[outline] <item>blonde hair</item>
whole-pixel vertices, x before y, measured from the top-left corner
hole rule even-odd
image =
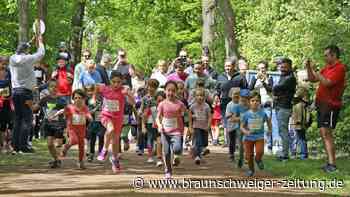
[[[229,96],[232,97],[235,93],[239,92],[238,93],[240,92],[240,88],[238,87],[234,87],[232,88],[231,88],[229,92]]]
[[[159,60],[157,63],[157,67],[164,66],[168,66],[168,63],[164,60]]]

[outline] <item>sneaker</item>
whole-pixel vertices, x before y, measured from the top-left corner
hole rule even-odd
[[[108,153],[108,151],[103,149],[99,154],[97,158],[97,160],[101,161],[105,161],[106,157]]]
[[[130,147],[129,143],[124,143],[124,148],[123,146],[124,151],[128,151]]]
[[[278,156],[277,159],[279,161],[284,162],[288,161],[289,157],[285,156]]]
[[[48,162],[49,166],[49,167],[55,169],[53,168],[57,168],[61,167],[61,161],[59,160],[52,160]]]
[[[256,163],[259,169],[262,170],[264,169],[264,165],[262,160],[258,161],[256,161]]]
[[[332,173],[337,171],[336,165],[330,164],[328,163],[322,168],[324,172],[328,173]]]
[[[171,173],[165,173],[165,179],[171,179],[172,177]]]
[[[297,155],[295,154],[291,154],[291,157],[290,158],[294,160],[297,159]]]
[[[94,156],[94,154],[89,154],[89,155],[87,159],[88,162],[93,162]]]
[[[237,164],[237,167],[240,168],[244,167],[243,166],[243,160],[241,159],[240,158]]]
[[[35,150],[32,148],[26,148],[22,150],[23,153],[30,154],[35,153]]]
[[[154,163],[154,159],[151,157],[149,157],[147,161],[147,163]]]
[[[254,175],[254,171],[250,170],[246,171],[245,175],[248,177],[252,177]]]
[[[112,165],[112,170],[115,174],[116,173],[120,172],[121,168],[120,169],[120,164],[118,159],[114,159],[111,157],[110,156],[110,161]]]
[[[79,161],[78,164],[78,168],[82,170],[86,169],[84,162],[85,161]]]
[[[156,164],[157,167],[161,167],[163,164],[164,163],[160,160],[158,160]]]
[[[198,155],[195,159],[195,163],[196,165],[200,165],[201,160],[199,156]]]
[[[209,154],[210,152],[210,150],[206,148],[203,152],[202,155],[205,156]]]
[[[178,155],[174,155],[173,166],[178,166],[180,163],[180,157]]]

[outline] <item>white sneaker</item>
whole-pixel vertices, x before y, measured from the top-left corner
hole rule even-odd
[[[154,160],[151,156],[149,159],[148,157],[147,163],[154,163]]]
[[[160,160],[158,160],[156,164],[157,167],[161,167],[163,164],[164,163]]]

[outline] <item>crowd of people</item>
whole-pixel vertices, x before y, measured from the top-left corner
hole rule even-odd
[[[199,165],[205,156],[210,153],[209,145],[227,147],[228,158],[240,168],[246,164],[248,168],[246,175],[253,176],[255,172],[254,162],[260,170],[264,169],[263,157],[265,145],[271,151],[273,146],[271,117],[273,110],[276,114],[278,131],[282,141],[282,150],[278,157],[281,162],[296,156],[300,145],[299,159],[308,159],[307,141],[305,133],[311,122],[310,114],[308,110],[312,102],[307,88],[299,83],[293,71],[292,59],[281,57],[275,61],[280,72],[279,80],[274,82],[273,78],[268,74],[268,61],[262,61],[257,64],[258,73],[252,78],[246,77],[249,66],[245,58],[225,60],[224,73],[221,74],[211,66],[209,57],[204,55],[197,61],[193,61],[187,54],[186,50],[181,50],[178,57],[170,62],[160,60],[148,79],[143,72],[128,62],[126,49],[118,50],[116,60],[109,54],[105,53],[100,61],[96,64],[92,57],[91,51],[87,49],[82,52],[82,61],[76,65],[71,65],[71,55],[62,42],[55,63],[50,73],[47,65],[41,63],[46,51],[41,37],[38,37],[38,50],[34,54],[29,53],[30,46],[26,43],[19,43],[15,54],[10,57],[0,56],[0,150],[14,155],[35,152],[31,143],[34,138],[46,138],[48,150],[53,159],[49,162],[49,168],[59,168],[71,147],[78,144],[78,165],[81,170],[86,168],[84,161],[92,162],[105,160],[109,157],[114,174],[121,171],[122,152],[129,150],[131,141],[136,141],[136,153],[140,156],[145,154],[147,163],[154,163],[159,167],[164,166],[165,178],[171,178],[174,166],[180,165],[182,152],[187,151],[192,155],[194,164]],[[309,82],[320,82],[316,96],[317,120],[321,136],[324,141],[328,159],[323,169],[327,172],[336,171],[334,142],[332,131],[336,125],[345,86],[345,67],[339,60],[339,49],[335,46],[325,47],[325,58],[327,65],[319,73],[314,70],[314,62],[305,61]],[[292,140],[290,132],[294,131],[296,138]],[[223,140],[220,141],[221,129],[223,128]]]

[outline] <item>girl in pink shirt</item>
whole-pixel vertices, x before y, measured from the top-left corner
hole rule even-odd
[[[172,162],[171,164],[172,152],[174,155],[173,166],[179,165],[180,161],[179,157],[182,152],[182,139],[184,127],[183,118],[184,113],[186,109],[184,105],[180,100],[176,99],[177,85],[175,81],[168,81],[165,85],[165,89],[166,99],[159,104],[158,109],[157,122],[159,130],[161,133],[161,137],[164,163],[165,165],[165,178],[171,178],[172,172]]]
[[[80,169],[86,169],[83,161],[84,153],[85,140],[86,132],[86,124],[87,120],[92,121],[92,117],[85,103],[86,96],[83,90],[77,89],[72,93],[73,103],[65,107],[64,111],[59,111],[54,117],[60,114],[64,113],[66,117],[67,125],[67,129],[69,136],[69,143],[65,145],[60,156],[65,157],[67,153],[71,146],[78,144],[79,152],[79,161],[78,165]]]
[[[112,141],[112,156],[110,160],[112,164],[112,169],[114,173],[118,172],[120,169],[118,154],[120,152],[119,148],[120,138],[123,122],[124,112],[125,96],[127,96],[127,101],[132,105],[134,105],[134,99],[130,90],[122,86],[123,78],[122,74],[117,71],[113,71],[110,78],[111,86],[99,85],[97,87],[97,92],[101,94],[103,101],[101,116],[101,122],[106,129],[105,138],[105,143],[103,148],[98,157],[98,160],[103,161],[107,155],[109,146]]]

